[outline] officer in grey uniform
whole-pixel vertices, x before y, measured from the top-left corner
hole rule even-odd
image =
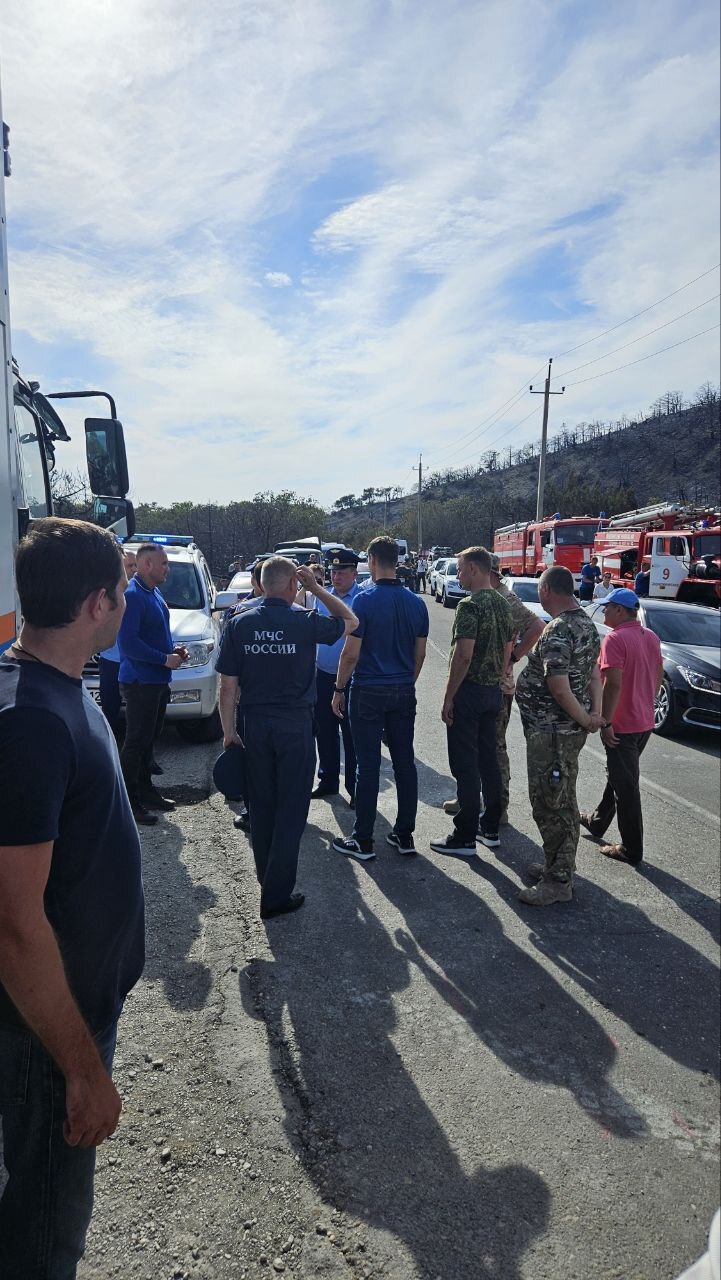
[[[225,748],[246,745],[247,797],[256,870],[261,889],[260,915],[265,919],[299,909],[305,896],[294,892],[300,841],[307,819],[315,765],[313,710],[316,694],[316,645],[331,645],[356,629],[359,621],[349,606],[318,584],[310,567],[300,567],[280,555],[265,560],[260,574],[264,594],[257,606],[230,620],[224,631],[216,668],[221,675],[220,708]],[[330,617],[293,607],[299,582],[324,604]],[[244,736],[243,743],[236,729],[236,705],[239,693]]]

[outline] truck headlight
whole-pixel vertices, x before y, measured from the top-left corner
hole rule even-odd
[[[206,665],[215,646],[215,642],[211,640],[206,641],[195,641],[187,644],[188,658],[181,664],[182,668],[195,667]]]
[[[717,694],[721,694],[721,681],[713,679],[703,674],[685,666],[679,666],[678,669],[683,678],[692,688]]]

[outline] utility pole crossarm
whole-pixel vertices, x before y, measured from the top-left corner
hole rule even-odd
[[[536,521],[542,521],[543,513],[545,482],[545,467],[547,443],[547,436],[550,395],[562,395],[565,391],[565,386],[559,391],[551,391],[550,387],[551,377],[552,358],[549,358],[548,370],[543,391],[534,390],[532,383],[529,389],[532,394],[544,395],[542,433],[539,462],[539,468],[537,498]]]

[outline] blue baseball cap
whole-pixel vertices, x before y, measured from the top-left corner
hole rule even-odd
[[[634,591],[629,588],[620,587],[613,590],[610,594],[606,596],[603,602],[604,609],[609,605],[614,604],[622,606],[628,609],[634,610],[638,608],[640,604],[639,598]]]

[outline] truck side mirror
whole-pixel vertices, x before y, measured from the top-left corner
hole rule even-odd
[[[105,497],[125,498],[130,487],[123,429],[120,421],[114,418],[87,418],[85,422],[86,453],[91,492],[95,495]]]
[[[133,536],[136,527],[134,507],[131,501],[125,498],[117,498],[110,496],[96,496],[93,505],[93,522],[104,528],[111,530],[121,540],[125,540]]]

